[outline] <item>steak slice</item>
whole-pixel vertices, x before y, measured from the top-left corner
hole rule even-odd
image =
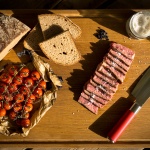
[[[95,100],[91,95],[87,95],[84,91],[82,91],[81,96],[85,98],[85,99],[89,101],[98,107],[101,108],[104,106],[103,104]]]
[[[118,88],[119,83],[118,83],[116,79],[112,79],[108,77],[104,74],[105,72],[105,70],[102,66],[100,71],[98,71],[96,70],[94,74],[95,75],[102,79],[112,86],[112,87],[117,88]],[[106,72],[106,74],[107,74],[107,73]]]
[[[84,92],[88,95],[94,99],[98,102],[104,105],[108,103],[108,100],[105,100],[90,92],[84,89]]]
[[[116,92],[118,88],[116,87],[114,87],[109,83],[100,77],[98,77],[95,73],[95,76],[94,74],[92,78],[94,82],[101,85],[107,90],[114,93]]]
[[[118,81],[120,81],[121,84],[124,80],[125,78],[125,75],[123,74],[118,70],[112,66],[109,65],[105,63],[103,63],[103,66],[115,76]]]
[[[118,60],[116,59],[118,59],[123,62],[129,67],[131,65],[132,61],[133,60],[129,59],[121,54],[122,53],[119,53],[111,49],[110,50],[109,52],[112,56],[113,54],[114,59]]]
[[[113,67],[120,72],[125,75],[125,74],[128,72],[123,69],[116,63],[108,57],[106,56],[104,59],[105,63],[109,64],[108,65]]]
[[[89,110],[95,114],[99,113],[98,112],[98,107],[96,106],[92,103],[83,97],[81,95],[78,100],[78,102],[84,106]]]
[[[131,49],[130,49],[120,44],[114,43],[113,43],[110,45],[112,49],[116,51],[121,53],[123,55],[129,59],[133,60],[135,56],[134,50],[133,52]]]
[[[101,63],[100,63],[97,68],[96,71],[100,72],[106,76],[107,77],[113,80],[116,80],[117,83],[117,80],[115,76],[105,67],[104,67],[103,63],[105,62]]]
[[[114,92],[110,91],[112,90],[107,89],[101,84],[99,84],[93,81],[93,79],[90,79],[89,82],[94,86],[99,89],[101,89],[101,90],[109,95],[114,95]]]
[[[89,81],[85,86],[85,88],[83,88],[90,92],[94,94],[95,95],[99,96],[99,97],[104,99],[105,100],[111,100],[112,99],[112,95],[110,95],[105,92],[99,88],[95,86],[93,86]]]
[[[110,60],[114,61],[117,65],[126,71],[128,71],[130,67],[125,64],[124,63],[124,62],[120,60],[115,57],[110,53],[108,53],[107,56]]]

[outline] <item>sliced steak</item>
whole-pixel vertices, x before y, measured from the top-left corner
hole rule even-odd
[[[117,88],[118,88],[119,83],[118,83],[116,79],[112,79],[108,77],[104,74],[105,72],[104,68],[102,67],[100,68],[103,68],[99,71],[96,70],[94,74],[95,75],[102,79],[112,86],[112,87]],[[107,73],[106,72],[106,74],[107,74]]]
[[[99,113],[98,112],[98,107],[96,106],[92,103],[83,97],[81,95],[78,100],[78,102],[84,106],[89,110],[95,114]]]
[[[108,53],[107,56],[108,58],[118,64],[118,66],[119,66],[126,71],[128,71],[130,67],[125,64],[122,60],[116,59],[116,57],[115,57],[110,53]]]
[[[121,72],[121,73],[125,75],[125,74],[128,72],[123,69],[115,62],[108,57],[106,56],[104,59],[105,63],[109,64],[108,65],[113,67],[117,70]]]
[[[114,95],[114,92],[110,91],[112,90],[107,89],[101,84],[99,84],[93,81],[95,80],[91,79],[89,81],[92,85],[101,90],[107,94],[110,95]]]
[[[105,67],[104,67],[103,63],[106,63],[104,62],[100,64],[99,64],[96,70],[97,71],[105,75],[106,77],[111,79],[112,80],[116,80],[117,83],[117,80],[113,74],[108,70],[110,69],[108,69]]]
[[[105,92],[99,88],[95,86],[94,86],[89,82],[86,84],[84,89],[85,89],[90,92],[100,97],[101,98],[103,98],[105,100],[111,100],[112,99],[112,95],[109,95]]]
[[[94,99],[98,102],[104,105],[108,103],[108,100],[104,100],[103,98],[99,97],[91,92],[88,91],[84,89],[84,92],[88,95]]]
[[[83,91],[81,94],[81,96],[85,98],[85,99],[89,101],[98,107],[101,108],[104,106],[103,104],[97,101],[90,95],[88,95]]]
[[[103,63],[103,65],[107,70],[111,72],[111,74],[113,74],[116,78],[119,82],[120,81],[121,84],[124,80],[125,78],[125,75],[123,74],[118,70],[112,66],[109,65],[105,63]]]
[[[114,87],[109,83],[105,80],[103,78],[99,77],[95,74],[92,78],[94,82],[101,85],[108,91],[115,93],[116,92],[118,88],[116,87]]]
[[[112,43],[111,46],[112,49],[116,51],[121,53],[123,55],[129,59],[133,60],[135,56],[135,55],[134,51],[133,51],[130,49],[120,44],[114,43]]]
[[[118,59],[123,62],[129,67],[131,65],[132,61],[133,60],[129,59],[121,54],[122,53],[119,53],[111,49],[110,50],[109,52],[112,56],[113,54],[114,60],[115,58],[117,62],[117,58]]]

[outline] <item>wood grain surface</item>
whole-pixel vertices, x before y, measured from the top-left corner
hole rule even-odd
[[[37,126],[32,129],[27,137],[24,138],[20,136],[12,136],[8,137],[0,134],[0,146],[29,146],[36,147],[40,146],[63,147],[113,147],[146,147],[150,146],[150,101],[147,101],[143,107],[122,135],[116,144],[111,144],[107,138],[107,133],[124,113],[133,103],[133,98],[130,94],[143,72],[150,66],[150,40],[136,40],[128,37],[125,27],[127,19],[133,14],[140,10],[51,10],[1,10],[0,12],[8,15],[12,15],[20,20],[32,28],[37,24],[37,15],[44,13],[52,13],[61,14],[67,16],[82,29],[82,35],[79,39],[75,40],[75,43],[82,56],[82,58],[79,63],[68,67],[61,66],[51,62],[51,66],[56,74],[62,76],[63,80],[63,87],[58,92],[58,98],[54,105],[42,119]],[[77,102],[79,96],[82,90],[84,84],[90,77],[108,50],[110,41],[113,41],[121,44],[134,50],[136,55],[133,63],[129,71],[123,84],[118,86],[120,87],[113,98],[104,108],[100,109],[98,115],[92,113]],[[9,61],[14,62],[21,62],[25,63],[31,60],[27,57],[29,56],[18,57],[16,53],[23,51],[23,38],[0,63],[0,67]],[[108,33],[109,41],[101,40],[97,39],[94,35],[99,27],[103,29]]]

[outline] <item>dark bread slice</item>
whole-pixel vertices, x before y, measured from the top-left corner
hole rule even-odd
[[[13,17],[2,14],[0,14],[0,60],[2,60],[15,45],[20,41],[23,36],[27,34],[28,31],[30,31],[30,28],[26,25],[17,19]]]

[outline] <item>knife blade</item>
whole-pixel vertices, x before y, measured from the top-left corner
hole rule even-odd
[[[147,101],[150,96],[150,67],[149,67],[135,87],[131,93],[136,99],[136,100],[133,104],[120,119],[117,123],[111,130],[108,134],[108,139],[113,143],[115,143],[126,128],[130,123],[135,116],[139,111],[144,103]]]

